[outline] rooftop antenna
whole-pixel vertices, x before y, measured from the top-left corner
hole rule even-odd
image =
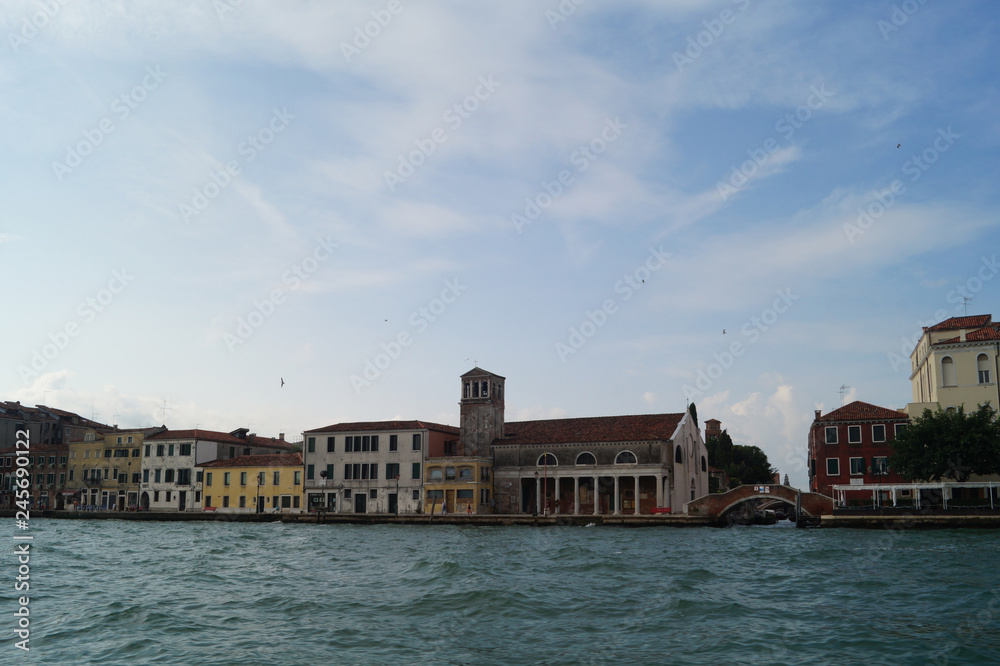
[[[171,410],[167,406],[168,404],[168,400],[164,399],[161,409],[161,424],[165,425],[166,417],[166,413]]]
[[[963,297],[963,303],[965,310],[965,316],[968,316],[968,307],[967,305],[969,301],[973,300],[973,298],[971,297],[967,296]]]
[[[839,393],[841,397],[841,401],[842,407],[844,404],[844,399],[846,394],[851,387],[845,384],[839,388]]]

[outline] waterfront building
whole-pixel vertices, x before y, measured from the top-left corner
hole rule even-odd
[[[243,427],[228,433],[198,429],[190,430],[166,430],[146,438],[142,448],[141,463],[142,473],[139,502],[142,510],[165,511],[200,511],[202,507],[202,479],[195,467],[216,460],[229,460],[240,456],[285,454],[292,452],[294,447],[284,440],[283,433],[278,439],[258,437]]]
[[[32,506],[37,509],[63,509],[63,490],[66,485],[68,453],[66,444],[39,444],[31,447],[27,453],[12,448],[0,451],[0,473],[2,473],[2,495],[0,495],[0,508],[11,508],[15,507],[17,485],[16,462],[17,455],[25,455],[28,460],[29,497]]]
[[[963,405],[967,413],[976,410],[980,404],[988,402],[996,409],[1000,409],[1000,391],[998,359],[1000,355],[1000,323],[993,323],[991,315],[951,317],[933,326],[925,328],[910,357],[913,400],[906,408],[910,418],[920,417],[925,409],[935,410],[940,406],[945,409],[953,409]]]
[[[104,433],[89,429],[68,443],[69,463],[67,485],[63,493],[69,506],[76,508],[99,508],[105,510],[129,510],[138,508],[141,476],[141,456],[144,439],[167,429],[160,427],[114,430]]]
[[[301,513],[303,509],[303,460],[300,452],[267,455],[241,455],[231,459],[221,459],[197,465],[198,475],[203,479],[204,501],[203,510],[227,513]]]
[[[889,468],[888,459],[892,452],[892,443],[897,435],[910,422],[906,411],[882,407],[859,401],[855,401],[824,415],[817,409],[808,437],[810,491],[833,497],[833,485],[887,485],[886,490],[881,493],[880,501],[891,501],[888,485],[904,483],[905,479]]]
[[[310,511],[320,510],[344,513],[419,513],[430,508],[423,496],[424,463],[429,451],[450,451],[459,434],[459,428],[419,420],[340,423],[303,432],[303,456],[307,505]]]
[[[33,408],[17,402],[2,401],[0,405],[0,450],[14,449],[18,431],[28,431],[30,447],[38,445],[62,445],[81,434],[88,429],[95,429],[101,432],[111,431],[111,427],[83,417],[75,413],[40,405]]]

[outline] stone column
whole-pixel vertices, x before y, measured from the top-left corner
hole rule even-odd
[[[555,475],[555,485],[554,504],[553,511],[554,509],[554,514],[558,515],[560,512],[560,477]]]
[[[635,478],[635,495],[634,499],[635,501],[634,514],[639,516],[640,512],[640,499],[639,495],[640,489],[640,478],[637,474],[634,478]]]
[[[580,514],[581,504],[580,498],[581,478],[577,476],[578,477],[574,477],[574,514]]]
[[[598,492],[599,484],[599,477],[593,477],[594,485],[593,489],[594,501],[594,507],[593,514],[598,516],[599,512],[599,496]]]
[[[613,515],[620,515],[620,497],[619,482],[619,478],[616,474],[613,478],[614,478],[614,497],[613,495],[614,503],[614,508]]]

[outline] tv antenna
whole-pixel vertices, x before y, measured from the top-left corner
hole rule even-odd
[[[965,310],[965,316],[968,316],[968,307],[967,305],[969,301],[973,300],[973,298],[971,297],[967,296],[963,297],[963,303]]]
[[[841,403],[843,407],[844,401],[845,396],[851,387],[845,384],[842,384],[838,391],[841,397]]]
[[[161,411],[161,424],[165,425],[166,417],[166,413],[171,410],[168,406],[168,400],[164,399],[162,404]]]

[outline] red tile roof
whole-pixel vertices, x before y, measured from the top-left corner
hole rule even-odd
[[[952,317],[933,326],[923,328],[927,331],[938,331],[955,330],[965,328],[979,328],[991,324],[991,315],[976,315],[974,316]]]
[[[1000,323],[998,323],[967,334],[965,339],[968,341],[983,341],[1000,340]]]
[[[145,439],[145,441],[158,440],[193,439],[238,444],[249,444],[248,440],[239,438],[231,434],[215,431],[199,429],[191,429],[187,430],[167,430],[152,436]]]
[[[343,432],[381,431],[426,429],[459,436],[460,430],[456,427],[418,420],[410,421],[386,421],[341,423],[305,431],[307,433]]]
[[[855,401],[815,419],[815,422],[834,422],[868,420],[892,420],[905,421],[909,417],[903,412],[874,405],[860,401]]]
[[[302,456],[298,453],[291,454],[253,455],[238,456],[232,459],[222,459],[196,465],[198,467],[249,467],[302,466]]]
[[[540,420],[504,423],[504,438],[495,440],[494,445],[513,445],[611,442],[667,440],[671,439],[684,414],[673,414],[636,415]]]

